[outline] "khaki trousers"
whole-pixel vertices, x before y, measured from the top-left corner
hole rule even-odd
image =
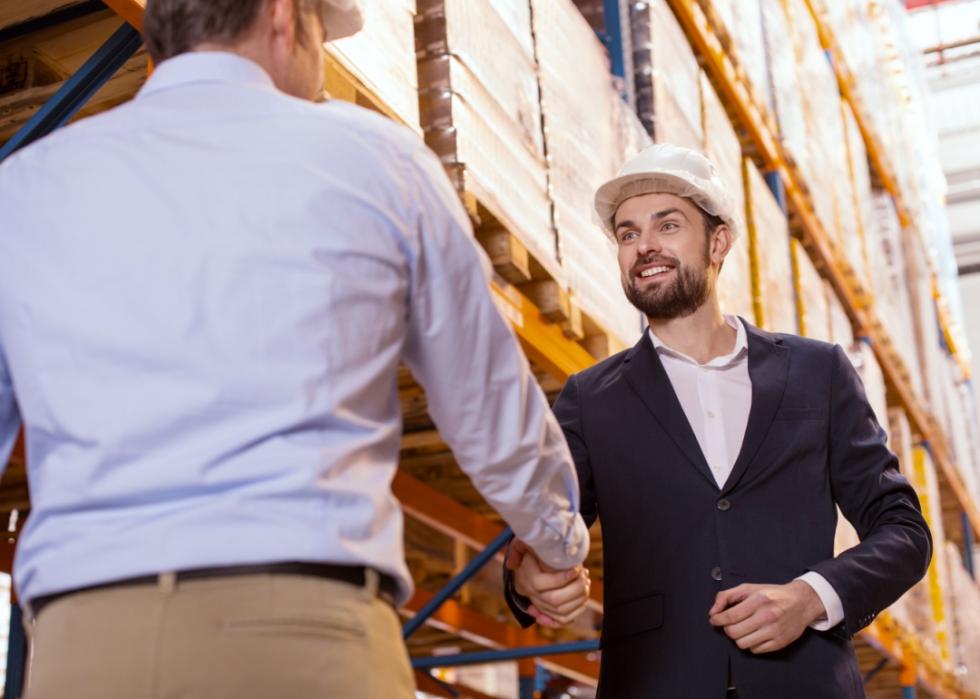
[[[128,586],[74,593],[47,604],[28,631],[31,653],[26,699],[270,699],[412,699],[415,685],[396,612],[372,592],[377,583],[373,574],[365,587],[314,577],[268,574],[176,582],[174,574],[162,574],[155,585]]]

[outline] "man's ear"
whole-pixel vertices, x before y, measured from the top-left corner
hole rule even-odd
[[[296,19],[297,3],[293,0],[265,0],[264,12],[267,13],[274,36],[280,40],[284,40],[291,51],[294,47],[297,39],[296,34]]]
[[[720,266],[724,261],[727,255],[730,251],[734,243],[734,236],[730,228],[726,225],[722,224],[711,233],[709,253],[712,263]]]

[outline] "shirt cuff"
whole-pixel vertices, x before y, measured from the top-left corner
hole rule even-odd
[[[805,582],[813,589],[823,604],[825,611],[825,617],[810,624],[810,628],[819,631],[827,631],[835,627],[844,620],[844,612],[842,603],[839,596],[829,582],[819,573],[810,571],[795,579]]]
[[[549,521],[543,521],[539,537],[530,537],[522,538],[544,564],[556,570],[566,570],[583,563],[589,551],[590,545],[590,538],[589,531],[580,514],[571,511],[564,513],[571,516],[572,520],[564,537],[559,530],[552,527]]]

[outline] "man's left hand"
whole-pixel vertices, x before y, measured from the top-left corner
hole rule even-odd
[[[742,649],[756,654],[778,651],[798,639],[809,625],[825,616],[826,612],[820,599],[812,587],[802,580],[795,580],[785,585],[744,584],[718,593],[714,604],[709,612],[709,620],[712,625],[724,628],[725,632]]]

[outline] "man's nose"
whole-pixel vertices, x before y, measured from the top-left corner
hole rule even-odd
[[[659,253],[662,249],[658,236],[652,232],[643,232],[640,236],[638,248],[638,253],[642,256],[652,253]]]

